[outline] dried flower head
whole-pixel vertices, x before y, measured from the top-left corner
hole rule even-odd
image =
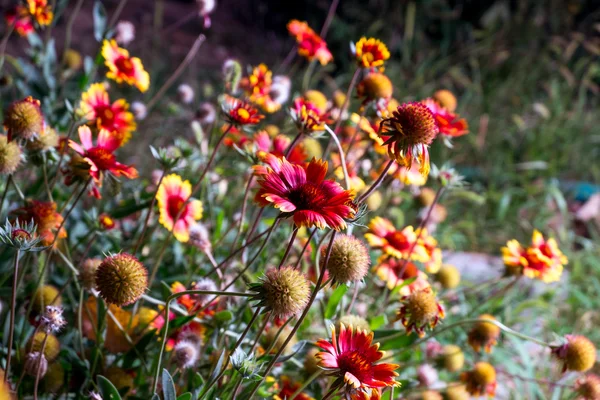
[[[575,385],[575,389],[578,395],[579,395],[578,400],[595,400],[600,399],[600,376],[592,374],[587,375],[578,379]]]
[[[22,100],[17,101],[11,104],[5,112],[4,119],[4,125],[7,130],[8,140],[19,139],[29,140],[42,131],[44,122],[44,118],[40,106],[40,101],[30,96]]]
[[[48,361],[44,355],[37,351],[28,353],[25,358],[24,369],[27,374],[31,376],[35,377],[39,375],[39,377],[44,377],[48,369]]]
[[[414,330],[421,338],[425,335],[425,328],[433,329],[439,321],[445,317],[444,310],[441,305],[437,302],[435,294],[430,287],[428,287],[405,296],[401,298],[402,304],[397,315],[398,318],[406,328],[408,334]]]
[[[491,352],[492,347],[496,344],[501,332],[500,328],[493,323],[481,321],[474,324],[468,335],[468,344],[472,347],[474,351],[479,352],[483,348],[487,353]],[[487,314],[479,315],[479,319],[496,320],[493,315]]]
[[[90,290],[95,288],[95,276],[98,266],[102,263],[102,259],[94,258],[87,258],[83,263],[79,274],[80,280],[82,284],[85,289]]]
[[[478,362],[471,371],[465,372],[461,374],[461,380],[465,383],[467,392],[474,396],[481,396],[485,395],[494,396],[497,384],[496,379],[496,372],[493,366],[486,362]]]
[[[44,331],[48,333],[55,333],[61,330],[67,323],[63,316],[63,308],[58,306],[48,305],[45,310],[40,319],[40,328]]]
[[[587,338],[580,335],[566,335],[564,344],[552,348],[552,352],[559,360],[563,362],[563,372],[570,371],[584,372],[587,371],[593,367],[596,361],[596,346]]]
[[[386,45],[379,39],[362,37],[354,46],[353,52],[354,52],[357,62],[360,67],[367,68],[379,67],[383,65],[385,61],[389,59],[390,53]]]
[[[194,367],[199,357],[199,351],[198,344],[194,342],[186,340],[182,340],[177,343],[174,348],[174,352],[175,362],[180,369],[186,369]]]
[[[460,278],[461,278],[459,270],[455,266],[447,264],[444,264],[440,269],[436,275],[436,280],[441,284],[444,289],[452,289],[457,287],[460,283]]]
[[[310,290],[308,282],[305,276],[299,271],[291,267],[284,267],[279,269],[273,268],[267,271],[259,283],[250,284],[250,290],[257,292],[252,299],[259,302],[256,306],[265,307],[266,311],[271,311],[276,318],[286,318],[297,314],[302,311],[308,302],[310,294]]]
[[[119,306],[127,305],[133,303],[139,299],[147,289],[148,285],[147,269],[132,255],[125,253],[115,255],[105,258],[101,264],[97,268],[95,276],[96,288],[99,292],[101,297],[107,302]]]
[[[60,352],[60,343],[58,339],[54,335],[44,332],[38,331],[30,338],[25,347],[28,352],[41,352],[44,341],[46,342],[43,352],[44,357],[51,363],[56,360]]]
[[[321,259],[321,268],[327,268],[331,277],[336,284],[345,284],[362,280],[368,272],[370,263],[370,257],[366,247],[363,242],[353,236],[347,235],[337,235],[333,243],[330,256],[327,265],[323,265],[326,259],[326,248],[323,247]]]
[[[455,372],[461,370],[464,364],[465,358],[464,354],[459,346],[454,345],[450,344],[443,347],[441,358],[441,363],[445,369],[451,372]]]
[[[14,141],[8,141],[8,137],[4,135],[0,135],[0,175],[5,175],[12,174],[16,171],[20,164],[22,160],[22,153],[20,148],[18,144]]]
[[[388,153],[391,158],[396,160],[400,164],[410,169],[415,161],[419,166],[419,170],[423,176],[427,176],[430,170],[428,146],[432,143],[438,133],[439,129],[431,112],[425,105],[415,102],[402,104],[393,112],[391,117],[381,121],[379,135],[386,141],[382,144],[388,146]]]

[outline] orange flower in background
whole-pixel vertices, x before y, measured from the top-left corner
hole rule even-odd
[[[458,137],[469,133],[467,121],[456,114],[446,109],[433,99],[429,98],[422,101],[432,113],[435,119],[439,129],[439,133],[445,136],[452,137]]]
[[[370,230],[365,235],[365,239],[368,241],[369,245],[375,249],[381,249],[384,253],[397,258],[407,258],[412,247],[411,260],[425,262],[429,257],[425,248],[421,243],[416,243],[417,239],[417,235],[412,226],[406,226],[402,231],[397,230],[389,220],[381,217],[375,217],[370,222],[368,226]]]
[[[423,272],[419,270],[415,264],[409,261],[401,260],[393,257],[383,256],[379,258],[377,265],[374,270],[379,278],[385,283],[390,290],[394,290],[397,286],[404,285],[399,291],[400,295],[405,296],[415,291],[423,289],[430,286],[427,275]],[[413,282],[406,284],[407,281]]]
[[[315,59],[319,61],[321,65],[325,65],[332,61],[333,57],[327,46],[326,42],[311,28],[309,27],[307,23],[296,20],[293,20],[288,23],[287,27],[290,34],[295,37],[298,47],[298,54],[310,61]]]
[[[291,399],[291,396],[302,386],[301,383],[293,381],[287,376],[283,375],[280,379],[280,384],[281,389],[278,393],[273,396],[273,400],[284,400]],[[315,400],[312,397],[302,392],[301,392],[293,399],[302,400]]]
[[[53,19],[53,13],[49,4],[47,0],[27,0],[27,7],[30,14],[37,23],[41,26],[49,26]]]
[[[560,250],[554,238],[545,240],[543,236],[539,231],[535,230],[532,236],[532,242],[531,246],[525,249],[516,240],[512,240],[507,243],[506,247],[502,248],[503,259],[509,273],[515,275],[523,275],[533,279],[539,279],[546,283],[558,281],[562,274],[563,268],[569,261]]]
[[[267,154],[271,154],[279,158],[283,158],[287,150],[291,143],[291,139],[285,135],[279,134],[273,138],[264,130],[254,134],[253,141],[256,146],[256,154],[259,159],[264,159]],[[305,162],[308,157],[301,142],[294,146],[294,147],[286,159],[293,164],[301,164]]]
[[[194,199],[188,201],[192,193],[192,187],[189,181],[183,179],[178,175],[172,174],[164,178],[157,192],[156,198],[158,203],[159,213],[159,221],[168,231],[173,231],[175,238],[181,242],[187,242],[189,239],[189,234],[190,228],[197,220],[201,219],[203,212],[202,201]]]
[[[272,71],[270,71],[266,64],[261,64],[253,68],[252,73],[247,77],[241,79],[240,86],[245,92],[251,102],[262,108],[265,112],[272,113],[277,111],[281,108],[281,104],[275,101],[271,96],[272,82]]]
[[[19,35],[24,37],[35,31],[31,17],[31,16],[27,7],[21,5],[17,5],[17,6],[10,10],[5,13],[5,19],[7,26],[14,25],[14,29]]]
[[[390,59],[390,54],[386,45],[380,40],[373,38],[368,38],[363,37],[355,44],[355,48],[354,52],[359,66],[366,68],[370,68],[382,66],[386,60]]]
[[[258,165],[253,167],[255,174],[259,177],[258,181],[260,188],[255,197],[255,201],[262,207],[272,205],[286,215],[292,217],[296,226],[317,227],[321,229],[329,228],[339,230],[346,227],[345,218],[351,217],[355,212],[352,206],[352,192],[343,189],[336,181],[325,179],[328,169],[328,162],[314,159],[306,165],[292,164],[284,158],[279,158],[270,154],[263,159],[267,166]]]
[[[294,102],[293,106],[290,110],[291,115],[294,122],[298,128],[302,133],[309,134],[315,132],[320,132],[325,130],[325,124],[328,123],[328,119],[326,115],[322,113],[315,104],[302,98],[297,98]]]
[[[150,82],[149,74],[145,71],[142,63],[140,59],[136,57],[130,57],[129,52],[125,49],[118,46],[115,40],[104,40],[101,52],[105,60],[105,64],[109,70],[106,76],[110,79],[112,79],[119,83],[125,83],[129,85],[137,87],[142,93],[148,89]]]
[[[420,166],[419,170],[423,176],[428,176],[430,167],[428,147],[439,132],[439,129],[431,111],[424,105],[420,103],[413,102],[400,105],[392,114],[392,116],[383,120],[380,127],[380,135],[387,137],[384,145],[388,145],[388,153],[390,158],[394,159],[400,164],[410,169],[415,161]]]
[[[111,230],[115,228],[116,226],[116,222],[110,215],[106,213],[102,213],[101,215],[100,213],[98,220],[101,227],[105,230]]]
[[[223,113],[226,120],[232,124],[237,126],[256,125],[264,118],[264,115],[260,114],[257,109],[248,103],[230,96],[226,96],[222,104]]]
[[[433,274],[437,273],[440,269],[442,265],[442,254],[441,250],[437,246],[437,240],[432,236],[428,235],[427,229],[423,229],[420,236],[419,240],[425,249],[428,255],[428,259],[424,263],[425,268],[427,272]],[[419,235],[419,230],[417,230],[415,234]]]
[[[58,235],[58,239],[67,238],[67,231],[61,225],[63,222],[63,218],[61,214],[57,212],[57,205],[53,202],[45,202],[34,200],[30,200],[26,206],[14,211],[14,213],[20,221],[25,222],[33,221],[36,226],[36,232],[42,239],[42,244],[46,246],[50,245],[55,239],[55,235]]]
[[[128,111],[129,106],[125,99],[119,99],[111,104],[108,93],[103,83],[93,83],[87,91],[82,94],[82,98],[80,104],[80,113],[89,120],[95,123],[98,129],[105,129],[116,137],[121,145],[125,144],[130,139],[132,132],[136,130],[136,125],[133,114]]]
[[[377,390],[385,387],[400,386],[400,383],[395,381],[395,377],[399,375],[395,371],[399,366],[395,364],[385,363],[377,363],[386,354],[379,350],[379,344],[372,344],[374,333],[361,330],[341,324],[339,337],[337,337],[335,327],[331,325],[332,335],[331,342],[324,340],[320,340],[316,343],[323,351],[315,355],[319,361],[318,365],[324,369],[331,375],[337,378],[333,383],[333,387],[343,388],[347,391],[353,391],[367,393],[371,394],[372,390]]]

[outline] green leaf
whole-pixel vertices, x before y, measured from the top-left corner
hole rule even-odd
[[[386,324],[386,319],[385,315],[380,315],[371,319],[369,326],[372,331],[374,331],[383,326]]]
[[[233,319],[233,315],[231,311],[225,310],[220,312],[219,312],[214,315],[214,320],[218,323],[216,324],[221,324],[229,321]]]
[[[396,338],[388,340],[381,344],[380,349],[383,350],[396,350],[404,348],[410,345],[419,338],[414,334],[409,335],[402,335]],[[374,330],[374,342],[378,342],[382,338],[400,332],[396,329],[383,329],[381,330]]]
[[[192,398],[192,393],[188,392],[181,395],[176,399],[179,400],[191,400]]]
[[[162,374],[162,378],[163,394],[164,400],[177,400],[177,397],[174,383],[172,377],[166,369],[163,369]]]
[[[325,314],[325,318],[330,319],[334,316],[338,305],[346,292],[348,288],[346,285],[339,285],[333,292],[330,297],[326,307]]]
[[[95,39],[99,42],[103,40],[104,34],[106,30],[107,20],[107,16],[106,11],[103,5],[100,1],[96,1],[94,5],[93,12],[94,31],[94,35]]]
[[[397,294],[402,288],[411,284],[419,277],[414,277],[405,280],[399,285],[396,286],[391,292],[390,296],[393,296]]]
[[[118,391],[112,383],[108,379],[103,376],[99,375],[97,379],[98,388],[100,392],[100,394],[104,400],[121,400],[121,397]]]

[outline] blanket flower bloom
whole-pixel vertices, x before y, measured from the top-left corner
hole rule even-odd
[[[431,97],[422,102],[432,113],[436,121],[440,134],[449,137],[458,137],[469,133],[467,121],[458,115],[443,107]]]
[[[302,386],[300,382],[292,381],[290,377],[284,375],[280,377],[281,388],[278,393],[273,396],[273,400],[284,400],[291,399],[291,396]],[[300,400],[313,400],[315,399],[308,395],[303,392],[301,392],[293,398]]]
[[[314,104],[314,103],[303,98],[297,98],[294,102],[293,107],[289,109],[292,119],[298,128],[302,133],[309,134],[315,132],[320,132],[325,130],[325,125],[328,121],[326,115],[322,113],[318,106]]]
[[[34,200],[28,202],[26,206],[14,211],[20,221],[29,221],[33,220],[36,226],[36,233],[42,238],[41,243],[46,246],[51,245],[57,235],[59,240],[67,237],[67,233],[64,227],[61,227],[64,218],[57,211],[57,204],[53,202],[46,202]]]
[[[28,8],[22,5],[17,5],[17,6],[9,10],[5,13],[5,17],[6,25],[9,26],[13,25],[15,30],[19,36],[26,37],[35,30]]]
[[[506,247],[502,248],[503,259],[509,274],[516,275],[523,275],[533,279],[538,279],[546,283],[554,282],[559,280],[562,274],[563,268],[569,261],[560,250],[555,239],[551,238],[546,240],[540,232],[535,230],[532,236],[532,243],[530,247],[524,249],[517,240],[512,240],[507,243]]]
[[[386,140],[383,145],[387,145],[390,158],[394,159],[400,164],[410,169],[414,161],[420,165],[419,171],[422,175],[427,176],[430,168],[428,147],[435,138],[439,131],[438,126],[431,111],[423,104],[415,102],[401,104],[392,114],[392,116],[383,120],[380,125],[380,135],[385,137]]]
[[[249,76],[242,78],[240,82],[240,86],[245,92],[250,102],[254,103],[267,113],[272,113],[278,111],[281,107],[281,103],[277,101],[271,95],[273,84],[272,72],[267,65],[263,63],[253,68]]]
[[[429,256],[424,246],[419,241],[417,244],[417,234],[412,226],[408,226],[400,231],[395,228],[390,220],[380,217],[374,217],[369,224],[369,231],[365,234],[365,238],[371,247],[375,249],[380,249],[386,254],[398,258],[406,258],[410,255],[410,259],[417,261],[424,262],[428,260]]]
[[[263,159],[268,154],[272,154],[279,158],[283,158],[287,150],[291,143],[291,139],[283,134],[279,134],[272,138],[270,136],[266,131],[263,130],[256,133],[253,137],[253,142],[256,147],[256,155],[259,159]],[[298,143],[291,151],[287,158],[290,163],[295,164],[301,164],[305,162],[308,157],[302,143]]]
[[[478,362],[471,371],[465,372],[461,374],[461,381],[465,383],[467,392],[476,397],[486,395],[490,397],[494,397],[497,384],[496,379],[496,372],[494,367],[490,364],[486,362]]]
[[[192,188],[191,184],[188,180],[183,181],[179,175],[175,174],[171,174],[163,179],[156,196],[159,210],[159,223],[163,225],[167,230],[172,231],[176,239],[182,242],[187,242],[190,237],[190,227],[194,225],[197,220],[201,219],[203,212],[202,202],[196,199],[188,200],[192,194]]]
[[[422,338],[425,334],[425,328],[433,329],[441,319],[445,318],[445,313],[443,307],[437,302],[435,294],[430,287],[414,292],[407,296],[401,297],[402,304],[397,314],[398,318],[406,328],[408,334],[414,331]]]
[[[422,271],[419,270],[415,264],[409,261],[399,259],[387,256],[383,256],[379,258],[378,263],[374,270],[377,275],[382,281],[386,283],[387,287],[392,290],[398,286],[404,284],[407,280],[412,280],[412,282],[402,287],[399,292],[400,295],[405,296],[411,293],[425,288],[430,286],[427,275]]]
[[[80,104],[80,113],[87,119],[96,124],[98,129],[104,129],[116,136],[122,145],[130,139],[132,132],[136,130],[136,125],[133,114],[128,111],[129,106],[125,99],[121,99],[117,100],[111,104],[108,93],[103,83],[93,83],[87,91],[82,94],[82,98]]]
[[[118,83],[125,83],[131,86],[136,86],[142,93],[148,89],[150,82],[149,74],[145,70],[141,61],[139,58],[130,56],[128,50],[122,48],[118,46],[115,40],[104,40],[101,52],[105,60],[105,65],[109,70],[106,75],[109,79],[113,79]]]
[[[260,188],[255,197],[255,201],[262,207],[272,205],[287,216],[292,216],[296,226],[317,227],[323,230],[327,227],[338,230],[346,228],[346,223],[344,219],[352,216],[354,212],[352,205],[352,192],[343,189],[336,181],[325,179],[329,164],[325,161],[313,159],[306,165],[292,164],[284,158],[279,158],[270,154],[264,160],[267,166],[254,166],[254,173],[259,177],[258,181]]]
[[[362,37],[354,46],[354,53],[359,66],[365,68],[373,68],[382,66],[386,60],[390,59],[390,53],[386,45],[379,39]]]
[[[399,375],[395,371],[399,366],[395,364],[385,363],[376,363],[386,354],[379,350],[379,343],[372,344],[374,333],[365,331],[341,324],[339,336],[337,338],[335,327],[331,325],[332,335],[332,341],[320,340],[316,343],[323,351],[316,354],[320,366],[337,378],[332,387],[344,388],[348,391],[356,390],[365,393],[387,387],[401,386],[394,378]]]
[[[256,125],[264,118],[264,115],[260,114],[257,109],[252,106],[248,103],[233,97],[227,96],[223,102],[222,107],[224,118],[230,123],[235,126]]]
[[[291,20],[287,26],[290,35],[294,36],[297,42],[298,48],[298,54],[310,61],[315,59],[319,61],[321,65],[326,65],[333,60],[333,56],[329,50],[326,43],[313,29],[309,27],[307,23],[296,20]]]

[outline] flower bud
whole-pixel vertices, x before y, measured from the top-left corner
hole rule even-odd
[[[122,253],[104,259],[97,269],[95,275],[96,288],[99,292],[101,297],[108,303],[114,304],[120,306],[131,304],[138,300],[144,293],[147,289],[148,285],[147,269],[133,255]]]
[[[468,334],[468,342],[475,352],[479,352],[483,347],[488,354],[497,342],[497,340],[500,335],[500,328],[493,323],[485,322],[477,322]],[[492,315],[484,314],[478,318],[481,319],[497,320]]]
[[[565,335],[566,343],[560,346],[554,347],[551,352],[560,359],[564,363],[563,368],[563,372],[568,370],[571,371],[584,372],[590,369],[594,366],[596,359],[596,347],[588,338],[578,335]]]
[[[6,175],[11,174],[15,172],[19,166],[22,160],[22,153],[20,148],[18,144],[14,141],[9,142],[7,136],[3,135],[0,135],[0,175]]]
[[[321,257],[321,268],[326,267],[331,277],[335,283],[341,284],[345,284],[362,280],[368,272],[370,263],[370,257],[366,247],[363,242],[352,236],[346,235],[339,235],[334,239],[330,257],[326,266],[324,263],[326,259],[326,248],[323,248],[323,253]]]
[[[41,377],[45,377],[48,367],[48,362],[44,355],[39,352],[31,352],[26,355],[24,366],[24,369],[27,374],[34,377],[39,375]]]
[[[460,273],[456,267],[452,265],[444,264],[440,269],[436,275],[436,279],[441,284],[444,289],[453,289],[457,287],[460,283]]]

